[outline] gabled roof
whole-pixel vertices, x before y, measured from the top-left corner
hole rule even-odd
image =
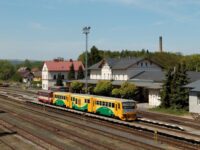
[[[79,67],[79,66],[83,66],[82,67],[84,71],[84,67],[81,61],[46,61],[45,60],[44,65],[45,63],[48,69],[48,71],[60,71],[65,72],[70,70],[70,66],[72,65],[72,62],[74,66],[74,70],[77,71],[78,71]]]
[[[40,71],[35,71],[37,72],[33,72],[34,77],[42,77],[42,72]]]
[[[190,82],[194,82],[195,81],[200,80],[200,72],[192,71],[187,71],[188,79],[189,77]]]
[[[185,87],[193,89],[190,91],[200,91],[200,80],[198,80],[196,81],[186,85],[187,86],[183,86]]]
[[[197,80],[197,81],[190,83],[184,86],[184,87],[193,88],[198,88],[199,87],[200,89],[200,80]]]
[[[139,61],[143,60],[144,58],[129,57],[127,58],[106,58],[95,64],[88,68],[91,69],[101,69],[101,65],[105,63],[105,62],[108,63],[109,66],[113,69],[125,69],[134,64],[138,62]]]
[[[153,70],[154,71],[148,70],[150,71],[144,71],[140,73],[139,73],[136,75],[131,77],[132,81],[133,79],[136,80],[145,80],[143,79],[147,80],[151,80],[155,82],[162,82],[165,78],[165,72],[163,71],[157,70],[159,71],[155,70],[157,71]]]

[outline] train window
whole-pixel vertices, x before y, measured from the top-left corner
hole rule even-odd
[[[75,101],[76,105],[77,103],[77,98]]]
[[[109,103],[109,107],[111,107],[112,106],[110,102]]]
[[[105,102],[105,106],[108,106],[108,102]]]
[[[114,103],[111,103],[111,107],[114,108],[115,104],[114,106]]]
[[[120,109],[120,104],[118,104],[118,109]]]
[[[105,106],[105,102],[103,102],[103,106]]]
[[[102,101],[100,101],[100,105],[102,106]]]
[[[88,103],[90,103],[90,100],[88,98]]]
[[[85,99],[85,103],[87,103],[87,99]]]
[[[97,101],[97,105],[100,105],[100,101]]]

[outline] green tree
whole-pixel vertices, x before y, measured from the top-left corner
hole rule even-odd
[[[175,69],[172,76],[171,91],[171,93],[169,93],[169,96],[171,100],[171,107],[177,109],[188,109],[188,100],[189,90],[185,88],[184,89],[184,85],[188,84],[189,82],[189,80],[186,73],[186,66],[183,62],[182,64],[178,64]]]
[[[75,81],[74,80],[71,84],[71,89],[72,87],[73,92],[81,92],[82,89],[84,85],[83,83]]]
[[[112,91],[112,96],[117,97],[119,98],[120,96],[120,89],[118,88],[114,88]]]
[[[99,81],[94,89],[94,93],[98,95],[109,96],[111,93],[112,89],[112,85],[110,81]]]
[[[68,75],[68,80],[74,80],[75,78],[75,72],[73,62],[72,65],[71,64],[70,69]]]
[[[84,72],[82,66],[79,66],[77,77],[77,79],[83,79],[84,77]]]
[[[126,82],[125,82],[121,85],[120,92],[121,97],[126,98],[128,99],[133,98],[134,95],[136,90],[136,86],[133,84]]]
[[[90,62],[89,66],[90,66],[97,63],[98,62],[102,60],[102,55],[101,57],[99,51],[94,45],[91,49],[90,55],[89,60],[90,58]]]
[[[56,86],[63,86],[63,82],[61,73],[59,73],[56,81]]]
[[[15,72],[13,76],[12,75],[11,80],[18,82],[22,82],[22,76],[17,72]]]
[[[5,60],[1,60],[0,63],[0,79],[3,80],[8,80],[12,77],[15,72],[15,68],[14,67],[10,62]]]
[[[32,68],[32,63],[27,59],[26,59],[23,64],[24,66],[30,69]]]
[[[161,93],[161,107],[168,108],[171,106],[171,100],[170,102],[171,98],[170,96],[171,92],[171,86],[173,77],[172,76],[172,69],[168,69],[168,70],[165,76],[165,80],[162,82],[164,82],[163,85],[163,89]]]
[[[189,103],[188,105],[189,97],[189,90],[187,88],[183,87],[189,83],[189,78],[188,80],[187,73],[186,65],[183,61],[183,63],[181,63],[179,76],[179,80],[177,81],[179,81],[180,91],[178,91],[179,93],[179,98],[177,102],[176,100],[176,104],[178,107],[179,108],[183,109],[188,110]]]

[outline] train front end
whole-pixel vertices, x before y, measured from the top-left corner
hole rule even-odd
[[[137,106],[135,101],[130,101],[132,100],[128,101],[122,103],[123,111],[123,118],[122,116],[123,120],[128,121],[133,121],[137,119]]]

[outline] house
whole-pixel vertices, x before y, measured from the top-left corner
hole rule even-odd
[[[34,68],[32,69],[31,70],[32,74],[33,72],[34,78],[33,76],[33,81],[37,82],[41,82],[42,80],[42,71],[39,70],[39,68]]]
[[[95,64],[89,68],[90,72],[90,78],[89,83],[94,83],[94,81],[98,82],[98,80],[111,80],[113,85],[120,86],[123,82],[128,81],[126,82],[134,83],[137,87],[143,89],[141,90],[146,91],[147,95],[144,95],[147,97],[147,101],[149,101],[149,105],[156,106],[160,105],[160,91],[162,87],[162,82],[164,78],[164,76],[163,67],[149,59],[143,58],[132,58],[128,57],[130,58],[112,58],[104,59],[96,64]]]
[[[49,88],[50,87],[55,85],[58,74],[61,74],[62,78],[65,83],[68,81],[68,74],[70,70],[71,65],[73,64],[75,72],[75,78],[77,78],[77,75],[79,67],[82,66],[83,70],[84,68],[84,67],[81,61],[74,61],[70,59],[71,60],[67,61],[63,59],[55,59],[51,61],[45,61],[42,70],[42,89],[48,90]]]
[[[198,80],[196,81],[191,83],[185,86],[186,87],[190,89],[189,96],[189,111],[192,115],[193,113],[194,118],[196,118],[200,119],[200,80]]]
[[[33,74],[30,70],[29,68],[25,67],[21,67],[17,70],[18,72],[22,78],[22,82],[25,83],[30,84],[33,79],[34,75]]]
[[[101,80],[117,80],[126,81],[132,78],[136,75],[141,73],[144,71],[162,71],[162,66],[159,65],[148,59],[140,58],[107,58],[109,59],[104,59],[96,64],[95,64],[89,68],[90,72],[90,79]]]

